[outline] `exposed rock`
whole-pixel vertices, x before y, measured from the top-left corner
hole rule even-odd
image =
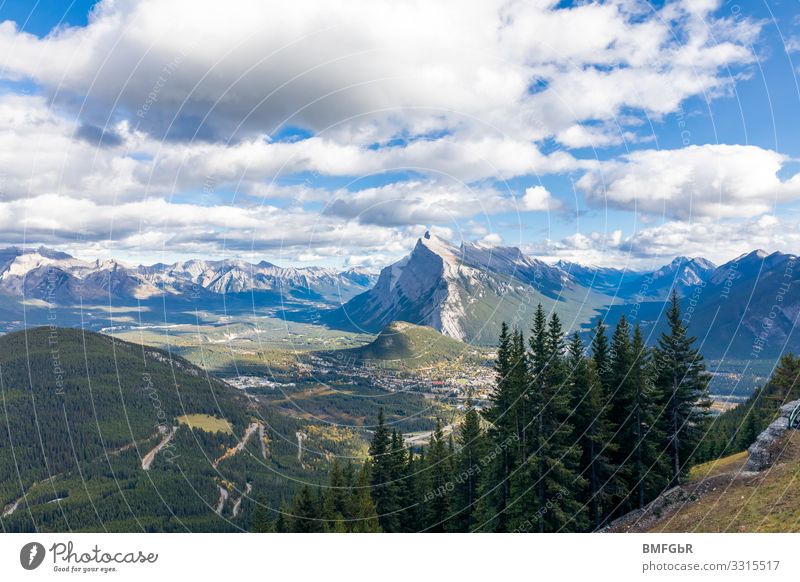
[[[669,510],[684,503],[691,498],[691,494],[679,485],[662,493],[643,508],[632,511],[615,520],[599,531],[606,532],[633,532],[646,531],[649,524],[659,519]]]
[[[789,417],[794,409],[800,404],[800,399],[783,405],[780,409],[780,415],[759,435],[757,439],[748,449],[749,458],[744,468],[745,471],[761,471],[771,466],[780,451],[776,451],[775,443],[786,431],[789,427]]]

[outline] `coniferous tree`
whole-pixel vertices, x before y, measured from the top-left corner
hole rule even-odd
[[[480,417],[473,405],[471,398],[468,398],[464,418],[459,428],[458,438],[459,448],[456,458],[454,474],[455,480],[452,508],[454,513],[450,523],[450,530],[464,532],[471,531],[476,522],[476,504],[478,496],[478,481],[485,452],[484,436],[481,428]]]
[[[631,463],[632,463],[630,444],[635,433],[633,408],[635,399],[635,389],[632,381],[631,372],[633,361],[633,353],[630,340],[630,328],[626,318],[622,314],[612,335],[609,353],[609,375],[610,381],[608,397],[609,421],[613,429],[612,440],[614,453],[612,459],[615,466],[615,476],[619,486],[615,488],[612,509],[613,516],[618,516],[633,509],[633,503],[630,497],[633,488]]]
[[[516,464],[515,449],[511,446],[516,436],[516,427],[511,409],[517,398],[518,386],[514,386],[511,372],[515,363],[514,340],[507,325],[504,321],[501,327],[494,370],[496,387],[490,396],[490,405],[481,413],[489,426],[487,432],[487,441],[495,452],[489,459],[479,481],[480,499],[478,509],[478,524],[482,530],[501,532],[507,530],[508,517],[507,509],[510,498],[510,478]]]
[[[616,483],[614,467],[610,457],[614,449],[611,439],[612,431],[608,421],[604,398],[604,391],[593,360],[586,357],[580,335],[576,331],[569,342],[567,363],[571,384],[574,433],[572,440],[579,448],[581,455],[577,473],[586,481],[580,500],[589,510],[588,521],[590,529],[598,529],[604,524],[611,497]]]
[[[592,350],[592,357],[594,362],[597,375],[601,383],[602,388],[606,398],[610,397],[613,390],[613,385],[610,349],[606,332],[606,326],[602,318],[598,318],[591,346]]]
[[[256,502],[254,510],[253,509],[251,531],[255,533],[265,533],[273,531],[273,525],[269,518],[270,511],[266,499],[263,494],[256,497],[255,502]]]
[[[646,345],[638,323],[634,329],[631,351],[631,362],[629,381],[633,391],[631,407],[630,461],[628,465],[630,469],[631,503],[634,507],[641,509],[664,489],[667,483],[668,466],[665,458],[660,449],[660,443],[664,441],[660,428],[656,421],[658,414],[657,393],[653,384],[653,369],[649,350]]]
[[[703,462],[747,449],[764,429],[774,420],[780,407],[788,402],[800,399],[800,358],[795,358],[790,352],[783,355],[767,383],[757,388],[751,396],[740,405],[726,411],[714,419],[706,439],[708,445],[702,455],[698,455],[697,462]]]
[[[364,463],[359,472],[358,477],[354,485],[351,500],[352,507],[351,518],[352,520],[350,530],[355,533],[372,533],[381,531],[376,509],[370,493],[371,483],[369,472],[369,463]]]
[[[419,471],[421,464],[410,447],[406,454],[406,461],[404,469],[404,485],[400,501],[403,508],[401,515],[401,527],[403,532],[415,532],[420,530],[420,501],[421,497],[424,493],[421,488]]]
[[[313,494],[308,486],[304,485],[300,492],[295,498],[290,511],[291,515],[291,531],[299,533],[313,533],[325,531],[324,525],[322,517],[323,511],[321,500],[321,496]]]
[[[378,422],[370,444],[369,451],[371,468],[372,496],[382,529],[387,532],[400,531],[399,511],[399,497],[395,478],[397,474],[395,458],[392,451],[392,435],[385,425],[384,413],[381,408],[378,418]]]
[[[586,481],[577,474],[580,452],[572,444],[573,428],[568,422],[570,414],[570,391],[566,381],[564,354],[564,335],[558,315],[553,314],[548,325],[541,325],[545,314],[540,304],[536,311],[530,342],[530,379],[527,383],[533,430],[532,446],[523,462],[523,466],[512,476],[513,519],[510,525],[511,530],[548,532],[563,531],[582,531],[586,526],[583,506],[577,498]]]
[[[710,401],[708,397],[709,376],[706,372],[702,357],[693,346],[694,338],[689,336],[681,318],[680,304],[677,292],[673,289],[667,312],[668,332],[662,334],[654,351],[654,363],[656,371],[656,383],[662,402],[662,424],[665,441],[664,445],[670,458],[670,485],[678,484],[688,469],[690,457],[694,454],[706,430],[709,418]]]
[[[350,486],[342,469],[338,459],[334,458],[329,475],[329,484],[323,496],[323,508],[326,530],[333,532],[341,532],[346,531],[347,524],[346,519],[348,512],[348,504],[350,493]]]
[[[407,503],[411,495],[409,488],[412,484],[407,478],[407,452],[402,434],[397,431],[392,431],[391,442],[389,452],[389,461],[390,485],[394,507],[397,513],[395,531],[408,531],[406,512],[409,506]]]
[[[287,533],[291,531],[291,509],[284,501],[281,504],[275,523],[275,533]]]
[[[450,496],[452,489],[450,465],[448,454],[447,442],[443,433],[441,420],[437,419],[436,428],[432,434],[427,457],[425,470],[429,475],[429,489],[427,493],[428,498],[424,507],[424,530],[432,532],[442,532],[446,530],[449,516]]]

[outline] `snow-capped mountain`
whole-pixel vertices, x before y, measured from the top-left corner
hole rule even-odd
[[[330,324],[373,332],[379,331],[390,322],[400,320],[433,327],[446,335],[460,340],[488,342],[494,335],[501,321],[515,320],[515,313],[525,313],[524,306],[536,302],[551,303],[566,300],[575,290],[575,284],[563,270],[527,256],[516,247],[495,247],[482,244],[466,243],[456,246],[430,233],[425,233],[408,256],[382,270],[374,288],[354,298],[322,319]],[[595,304],[591,298],[583,303],[587,307]]]
[[[254,264],[238,260],[207,261],[193,260],[170,265],[134,266],[114,260],[83,261],[67,254],[42,247],[35,249],[10,248],[0,250],[0,293],[45,301],[57,304],[73,304],[102,298],[116,300],[144,300],[158,296],[193,297],[266,291],[335,304],[340,303],[369,288],[374,281],[374,275],[358,269],[350,269],[341,272],[319,267],[300,268],[280,267],[264,261]]]
[[[247,305],[281,309],[285,316],[342,328],[376,333],[395,320],[430,326],[451,337],[481,344],[494,344],[501,321],[527,330],[536,303],[558,313],[567,328],[586,330],[599,315],[613,322],[624,312],[650,334],[663,326],[664,300],[674,287],[686,300],[688,331],[702,339],[705,354],[750,357],[789,349],[800,350],[800,336],[793,331],[800,315],[800,266],[795,255],[751,251],[719,267],[702,258],[679,257],[651,273],[558,262],[553,266],[524,254],[517,248],[466,242],[456,245],[426,232],[407,256],[382,270],[379,277],[358,268],[341,271],[318,267],[280,267],[266,261],[254,264],[239,260],[192,260],[166,265],[134,266],[115,260],[84,261],[48,248],[24,249],[16,247],[0,249],[0,305],[9,320],[18,320],[19,299],[44,301],[57,306],[130,305],[153,299],[172,301],[167,309],[183,312],[182,302],[202,302],[202,310],[228,309],[238,297]]]
[[[586,266],[565,261],[558,261],[555,265],[564,271],[579,285],[617,296],[622,299],[650,300],[667,297],[674,287],[681,296],[692,288],[703,284],[709,280],[717,268],[715,264],[703,258],[676,257],[669,263],[652,272],[594,266]]]

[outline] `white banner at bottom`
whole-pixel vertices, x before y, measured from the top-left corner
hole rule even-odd
[[[243,579],[257,574],[260,580],[395,581],[450,579],[503,581],[568,579],[615,580],[764,580],[797,579],[800,574],[800,534],[396,534],[4,534],[0,536],[0,568],[6,580],[46,580],[50,579],[136,581],[200,576],[201,580]]]

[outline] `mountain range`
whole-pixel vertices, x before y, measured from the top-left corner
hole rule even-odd
[[[118,303],[144,301],[163,296],[194,299],[243,293],[253,293],[334,304],[345,301],[371,287],[375,278],[370,272],[355,268],[342,271],[318,267],[299,268],[278,266],[264,261],[254,264],[239,260],[192,260],[170,264],[157,264],[149,266],[134,266],[115,260],[83,261],[65,253],[42,247],[31,249],[11,247],[0,250],[0,293],[62,305],[102,301]]]
[[[558,312],[566,328],[585,331],[601,316],[613,325],[622,314],[640,324],[652,343],[663,326],[665,301],[674,288],[682,299],[685,323],[701,343],[707,355],[757,359],[768,354],[800,349],[800,339],[791,333],[800,310],[795,255],[755,250],[719,266],[704,258],[679,257],[653,272],[587,266],[561,261],[552,265],[525,255],[518,248],[466,243],[456,246],[427,232],[408,256],[382,270],[374,287],[322,317],[327,324],[376,333],[391,321],[401,320],[432,327],[451,337],[479,344],[493,344],[502,320],[526,330],[535,304],[542,303],[546,310]]]
[[[281,313],[288,318],[296,317],[335,328],[376,334],[396,320],[430,327],[452,338],[482,345],[493,345],[502,321],[527,329],[534,307],[540,302],[548,312],[557,311],[567,329],[587,331],[600,316],[613,325],[622,314],[640,324],[652,342],[663,325],[664,301],[674,288],[682,298],[686,322],[707,355],[756,358],[788,350],[800,350],[800,341],[792,331],[800,310],[797,287],[796,255],[756,250],[719,266],[701,257],[679,257],[651,272],[584,265],[561,261],[552,265],[523,253],[519,248],[466,242],[457,245],[427,232],[407,256],[381,270],[379,276],[362,269],[337,270],[318,267],[280,267],[265,261],[254,264],[239,260],[192,261],[136,267],[116,260],[83,261],[57,250],[9,248],[0,250],[0,312],[8,318],[10,299],[38,300],[57,305],[98,304],[126,305],[151,301],[204,302],[212,309],[227,308],[238,297],[250,305],[292,306]]]

